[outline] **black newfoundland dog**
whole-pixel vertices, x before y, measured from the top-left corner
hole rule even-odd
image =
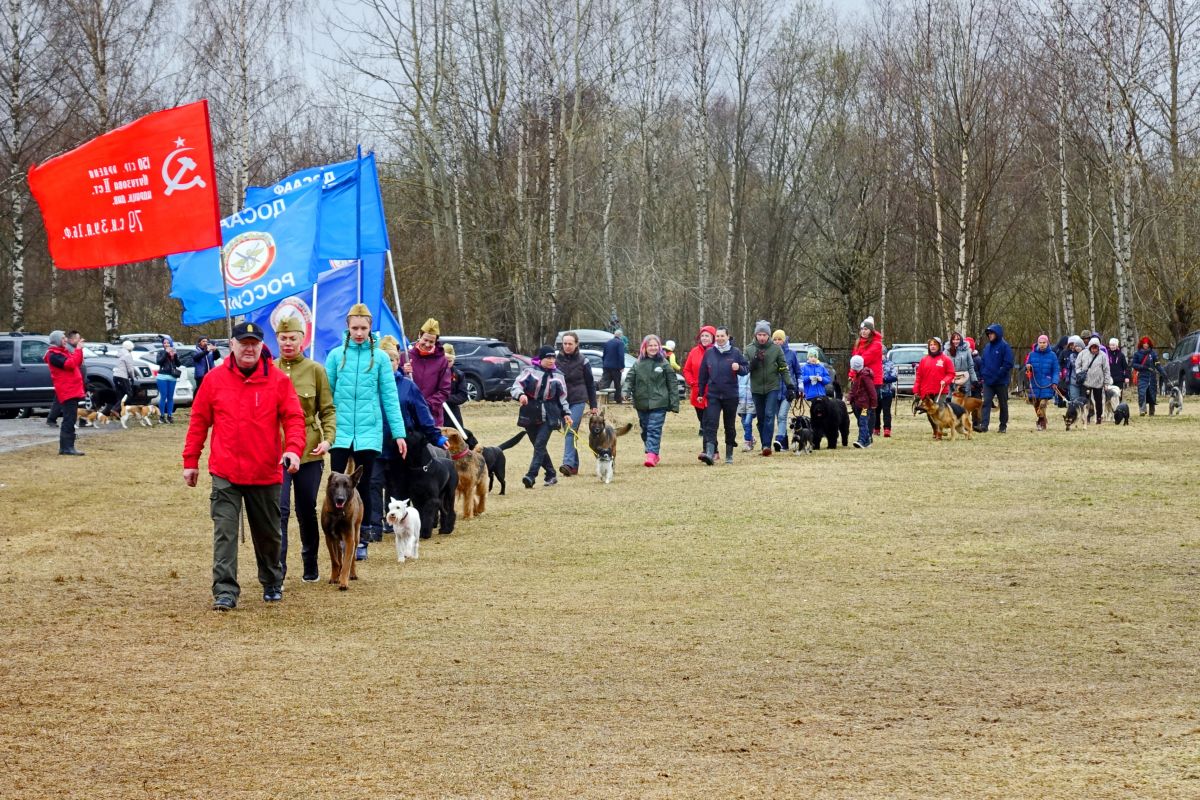
[[[421,516],[421,539],[430,539],[435,520],[441,534],[453,533],[456,520],[454,502],[458,479],[453,463],[449,458],[435,455],[437,448],[429,446],[424,435],[411,430],[406,438],[407,454],[402,460],[393,445],[392,457],[387,461],[387,490],[390,497],[410,500]]]
[[[820,450],[822,439],[827,440],[827,449],[837,449],[837,438],[840,431],[842,447],[848,446],[849,426],[849,415],[844,403],[829,397],[817,397],[810,402],[810,414],[813,431],[813,445],[815,450]]]

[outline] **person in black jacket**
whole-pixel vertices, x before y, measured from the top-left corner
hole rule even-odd
[[[474,449],[478,442],[471,431],[467,428],[462,415],[462,406],[469,401],[467,390],[467,379],[460,369],[455,366],[456,353],[452,344],[444,343],[443,349],[451,371],[451,382],[450,391],[446,404],[463,429],[466,434],[466,442],[469,449]],[[447,425],[453,427],[453,423],[448,419],[444,420]]]
[[[578,474],[579,460],[578,443],[580,426],[586,406],[593,415],[598,409],[597,394],[591,367],[588,361],[579,351],[578,333],[571,331],[563,334],[560,349],[556,363],[567,385],[567,401],[570,407],[569,427],[564,438],[564,452],[559,471],[563,476],[570,477]]]
[[[700,365],[696,395],[705,403],[703,430],[704,451],[698,459],[711,467],[716,458],[716,441],[718,424],[723,420],[726,450],[725,462],[732,465],[737,438],[736,422],[739,398],[738,379],[740,374],[749,370],[748,361],[741,351],[731,344],[727,327],[717,327],[713,346],[706,351]]]

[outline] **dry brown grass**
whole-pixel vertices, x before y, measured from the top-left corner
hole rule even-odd
[[[51,446],[0,455],[0,495],[5,511],[0,744],[3,798],[971,797],[1176,798],[1200,794],[1197,631],[1200,620],[1200,526],[1197,522],[1197,417],[1136,419],[1129,428],[1033,434],[1029,407],[1014,405],[1013,432],[936,445],[924,420],[901,415],[897,437],[870,450],[765,458],[738,455],[735,467],[701,467],[690,413],[670,418],[663,464],[652,472],[635,463],[636,433],[625,439],[615,484],[602,488],[591,475],[528,492],[519,485],[529,445],[509,451],[509,497],[491,496],[484,516],[426,544],[416,564],[396,565],[390,539],[376,547],[349,594],[290,575],[282,605],[261,603],[249,545],[242,546],[243,603],[227,616],[208,611],[211,549],[206,487],[189,491],[179,480],[181,425],[81,438],[87,459],[57,458]],[[510,434],[515,412],[509,404],[469,409],[468,419],[486,444]]]

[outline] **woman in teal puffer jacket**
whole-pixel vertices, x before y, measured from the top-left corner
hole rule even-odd
[[[383,421],[385,416],[402,458],[406,454],[405,429],[389,357],[378,345],[371,331],[371,316],[368,307],[361,303],[353,305],[347,315],[347,328],[343,345],[333,349],[327,357],[325,366],[336,407],[337,434],[330,453],[331,472],[343,472],[351,456],[356,467],[363,468],[357,486],[363,505],[363,520],[370,519],[372,498],[368,490],[375,461],[383,447]],[[365,560],[367,556],[367,541],[360,541],[356,554],[356,560]]]

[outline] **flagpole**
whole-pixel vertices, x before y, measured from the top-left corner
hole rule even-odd
[[[312,358],[315,351],[316,331],[318,315],[318,283],[314,282],[312,289],[312,304],[311,306],[313,334],[309,349],[309,358]]]
[[[363,268],[361,244],[361,163],[362,159],[360,143],[356,147],[356,170],[355,185],[356,249],[357,271],[357,301],[362,303],[362,278]]]
[[[216,224],[216,237],[218,253],[218,266],[222,279],[225,314],[227,326],[227,338],[232,339],[232,321],[229,301],[228,282],[224,265],[223,235],[220,223],[221,217],[217,187],[213,186],[213,199]],[[209,163],[213,166],[214,172],[216,163],[212,145],[211,123],[207,98],[201,100],[204,113],[206,129],[208,133],[208,151]]]
[[[406,336],[404,329],[404,324],[396,276],[392,254],[390,248],[386,252],[390,277],[396,309],[397,321],[399,325],[402,338],[402,345]],[[407,362],[408,358],[407,347],[402,347],[402,362]]]

